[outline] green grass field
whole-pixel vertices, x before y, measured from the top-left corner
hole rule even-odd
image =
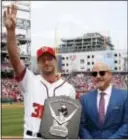
[[[1,113],[2,127],[1,125],[2,129],[2,137],[5,136],[23,136],[23,118],[24,112],[23,107],[17,107],[17,104],[13,104],[11,105],[11,104],[7,106],[9,107],[3,107]],[[2,105],[5,106],[7,105]]]

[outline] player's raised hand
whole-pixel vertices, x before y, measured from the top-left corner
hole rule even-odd
[[[8,5],[7,10],[4,11],[4,23],[7,30],[15,30],[16,24],[16,18],[17,10],[17,6],[13,4],[9,6]]]

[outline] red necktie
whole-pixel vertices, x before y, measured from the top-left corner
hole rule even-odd
[[[102,125],[104,123],[105,115],[105,101],[104,97],[105,93],[100,93],[101,97],[100,96],[99,107],[99,120]]]

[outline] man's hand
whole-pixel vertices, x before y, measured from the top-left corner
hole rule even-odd
[[[15,30],[16,26],[16,20],[17,10],[17,6],[13,4],[9,6],[8,6],[6,11],[4,11],[4,23],[7,30],[7,31],[11,30]]]
[[[11,63],[17,75],[20,75],[25,69],[25,65],[20,59],[20,54],[18,53],[16,39],[16,35],[15,31],[16,27],[16,22],[17,6],[13,4],[9,6],[8,6],[6,11],[4,11],[4,23],[7,30],[7,47],[10,60]]]

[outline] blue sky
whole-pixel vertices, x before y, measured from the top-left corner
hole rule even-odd
[[[93,1],[49,1],[40,1],[34,2],[35,1],[31,2],[31,30],[32,44],[31,49],[32,55],[35,55],[37,49],[42,46],[47,45],[54,47],[55,43],[55,28],[58,36],[58,40],[62,37],[71,37],[80,36],[85,33],[92,32],[99,32],[104,35],[108,36],[108,35],[112,37],[112,42],[115,46],[115,49],[127,49],[127,2],[122,1],[101,1],[97,2]]]

